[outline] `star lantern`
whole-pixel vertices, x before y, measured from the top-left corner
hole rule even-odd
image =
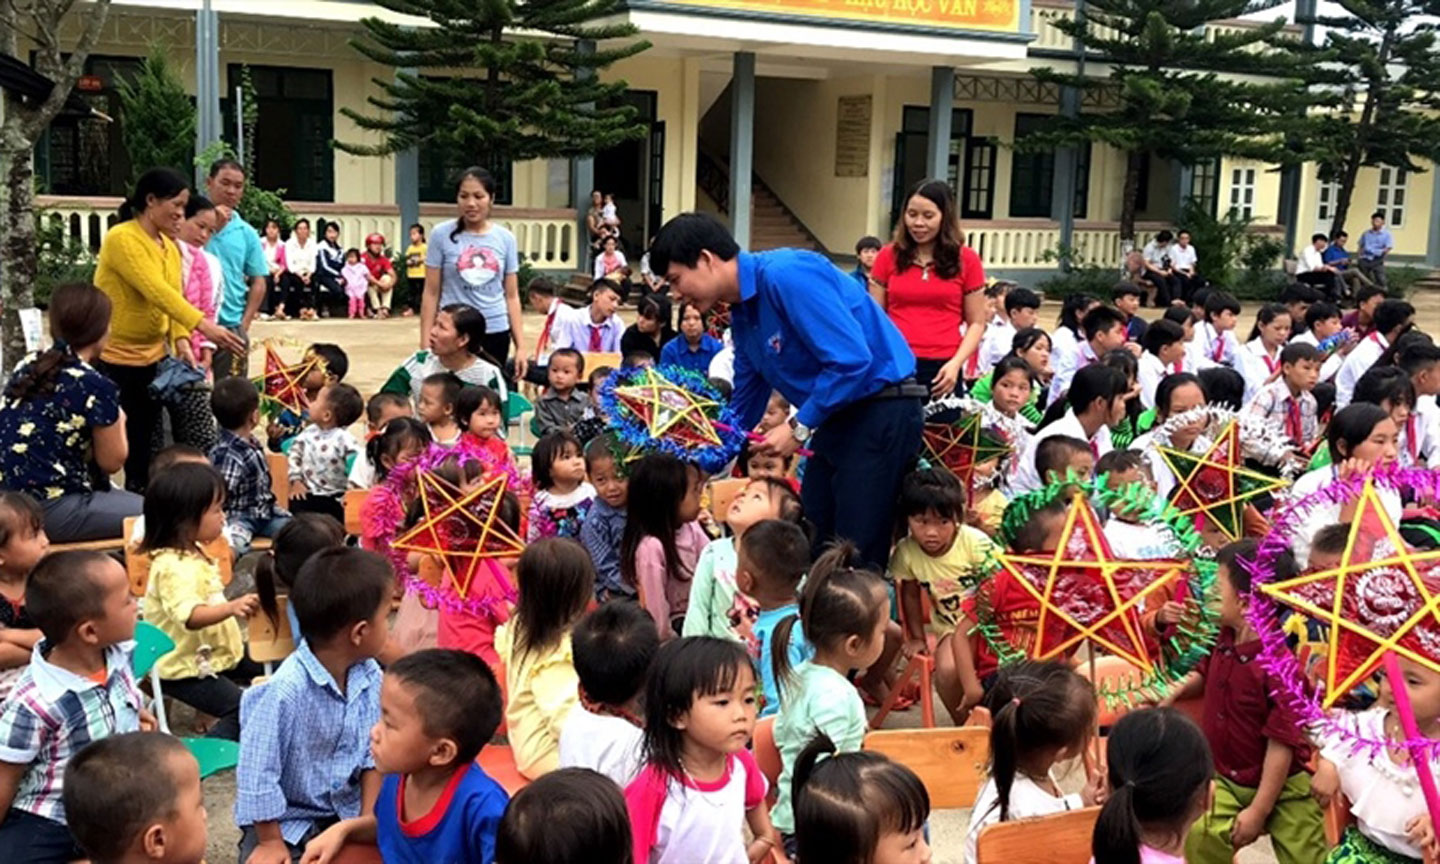
[[[1247,469],[1242,456],[1238,422],[1231,420],[1204,454],[1199,455],[1162,446],[1158,448],[1161,458],[1177,479],[1171,503],[1183,516],[1208,518],[1231,542],[1240,539],[1243,533],[1243,514],[1247,502],[1255,497],[1284,488],[1285,481]]]
[[[1148,673],[1153,670],[1152,654],[1142,630],[1140,616],[1146,596],[1183,578],[1187,562],[1165,559],[1134,561],[1114,558],[1096,515],[1083,494],[1074,495],[1057,548],[1053,553],[1025,554],[999,553],[998,562],[1040,606],[1035,638],[1028,652],[1033,659],[1046,660],[1064,656],[1086,641]]]
[[[723,301],[718,301],[710,313],[707,328],[707,333],[717,340],[723,340],[725,331],[729,329],[731,322],[731,314],[730,303]]]
[[[984,418],[981,414],[970,414],[953,423],[926,423],[922,435],[922,456],[929,462],[941,466],[952,473],[967,491],[967,495],[973,499],[973,479],[977,465],[1009,455],[1013,450],[1012,443],[985,429]]]
[[[1380,500],[1372,480],[1367,480],[1360,495],[1344,553],[1337,567],[1257,586],[1264,594],[1307,615],[1328,628],[1328,649],[1324,664],[1324,692],[1322,706],[1327,709],[1356,686],[1370,678],[1389,651],[1440,673],[1440,550],[1410,552]]]
[[[683,447],[721,446],[722,442],[707,411],[716,411],[720,407],[717,402],[691,392],[672,383],[653,369],[647,369],[635,382],[615,389],[615,395],[619,405],[641,421],[652,438],[660,439],[669,438]]]
[[[431,471],[417,472],[418,489],[423,515],[419,523],[395,539],[392,545],[396,549],[433,555],[442,560],[457,595],[467,600],[474,579],[484,559],[520,556],[525,545],[511,528],[497,517],[508,485],[508,475],[497,473],[469,492],[464,492]]]
[[[297,415],[302,414],[308,406],[308,400],[305,394],[304,382],[311,372],[324,368],[324,361],[319,356],[308,354],[297,364],[287,365],[280,356],[273,343],[265,342],[265,357],[264,374],[253,381],[260,386],[262,399],[279,406]]]

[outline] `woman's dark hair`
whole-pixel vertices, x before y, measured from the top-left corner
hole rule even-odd
[[[278,627],[280,622],[277,594],[288,593],[305,562],[315,554],[325,549],[343,547],[345,538],[345,530],[333,517],[315,513],[299,513],[283,526],[275,536],[271,550],[260,559],[255,568],[255,583],[260,606],[274,627]]]
[[[109,296],[89,283],[68,283],[54,289],[49,308],[50,329],[54,342],[49,348],[36,355],[34,360],[17,371],[7,383],[4,394],[6,399],[22,401],[52,395],[62,367],[79,362],[74,351],[88,347],[102,340],[109,329],[112,306]]]
[[[1237,411],[1243,407],[1245,383],[1242,375],[1237,370],[1221,366],[1201,370],[1198,374],[1209,404],[1228,408]]]
[[[1079,751],[1093,732],[1097,710],[1096,696],[1092,685],[1064,662],[1027,660],[1001,667],[998,677],[982,704],[990,710],[992,718],[990,738],[990,775],[996,785],[997,799],[992,807],[999,807],[1000,821],[1008,821],[1011,791],[1017,774],[1043,772],[1051,766],[1034,764],[1035,754],[1059,749]]]
[[[171,200],[191,187],[185,177],[173,169],[166,167],[154,167],[145,171],[138,179],[129,197],[120,204],[118,212],[119,222],[129,221],[145,210],[151,197],[158,201]]]
[[[418,444],[422,450],[430,444],[433,439],[428,427],[424,422],[412,417],[398,417],[390,420],[381,431],[366,443],[366,456],[374,470],[376,481],[383,481],[393,468],[386,465],[386,460],[395,460],[401,452],[409,446]]]
[[[1165,376],[1160,382],[1156,389],[1155,404],[1157,414],[1160,419],[1168,419],[1171,414],[1171,406],[1175,392],[1186,385],[1194,385],[1200,388],[1203,397],[1205,394],[1205,388],[1200,378],[1193,373],[1183,372]]]
[[[478,309],[466,304],[457,303],[442,307],[440,311],[450,316],[454,328],[459,336],[465,338],[465,347],[468,352],[490,363],[498,368],[503,368],[502,364],[484,350],[484,338],[487,334],[487,327],[485,317]]]
[[[755,675],[750,657],[743,645],[733,640],[706,636],[676,638],[661,646],[656,653],[645,692],[645,714],[644,753],[646,762],[674,776],[683,776],[684,732],[673,724],[691,709],[697,697],[705,697],[732,690],[745,672]]]
[[[700,308],[698,304],[690,300],[682,300],[677,308],[675,324],[678,328],[686,316],[686,312],[693,309],[700,318],[702,328],[699,337],[702,342],[710,324],[710,316]]]
[[[882,837],[891,834],[908,834],[923,829],[930,812],[930,800],[923,782],[909,768],[873,751],[838,753],[838,747],[821,732],[801,751],[794,768],[792,800],[799,861],[823,861],[827,864],[870,864]]]
[[[141,545],[143,552],[152,553],[164,549],[194,551],[200,522],[207,510],[216,503],[225,501],[226,488],[224,480],[211,465],[203,463],[179,463],[149,479],[144,496],[145,537]]]
[[[472,179],[478,181],[493,201],[497,193],[497,186],[494,176],[484,168],[476,166],[471,166],[460,171],[455,180],[458,197],[459,187],[467,180]],[[463,219],[457,219],[449,238],[452,243],[456,241],[464,229]]]
[[[1260,336],[1261,327],[1268,325],[1281,315],[1290,316],[1290,311],[1285,305],[1278,303],[1266,303],[1258,310],[1256,321],[1246,341],[1254,340]]]
[[[637,318],[651,318],[660,322],[660,341],[664,342],[674,335],[674,330],[672,324],[672,304],[668,297],[658,294],[654,294],[643,298],[637,303]]]
[[[1011,372],[1023,372],[1032,385],[1035,383],[1037,371],[1032,368],[1029,363],[1019,356],[1011,354],[1004,357],[997,363],[992,372],[992,387]]]
[[[638,586],[636,562],[638,548],[646,537],[653,537],[660,543],[664,553],[667,579],[687,581],[693,577],[693,571],[682,563],[676,542],[676,536],[681,526],[679,508],[689,488],[691,466],[668,454],[652,453],[638,461],[630,474],[627,516],[621,543],[621,574],[627,585]]]
[[[789,655],[789,647],[795,623],[800,622],[805,639],[817,649],[833,649],[853,635],[867,641],[880,620],[888,613],[889,601],[882,577],[859,563],[859,550],[854,544],[846,541],[835,543],[816,560],[809,573],[799,600],[799,612],[786,617],[777,625],[772,637],[771,652],[776,681],[783,687],[792,673]]]
[[[531,454],[532,470],[532,477],[535,489],[544,491],[552,488],[555,482],[551,467],[552,463],[561,458],[566,458],[572,452],[583,457],[583,447],[578,439],[569,430],[557,429],[542,436],[536,444]]]
[[[594,593],[595,569],[588,552],[577,542],[567,538],[552,537],[539,540],[526,547],[516,565],[517,598],[515,613],[514,657],[519,658],[554,647],[583,615]]]
[[[949,184],[941,180],[922,180],[908,193],[902,206],[902,213],[911,198],[920,197],[927,199],[940,210],[940,227],[934,241],[933,260],[936,275],[943,279],[959,279],[961,275],[961,248],[965,241],[959,222],[957,206]],[[911,237],[902,217],[897,223],[893,238],[896,272],[902,272],[917,264],[917,246]]]
[[[1082,339],[1080,320],[1085,311],[1100,301],[1090,295],[1082,293],[1068,295],[1063,301],[1058,321],[1059,326],[1070,329],[1077,339]]]
[[[462,388],[455,402],[455,419],[462,429],[468,430],[469,423],[472,415],[483,406],[488,405],[503,414],[503,405],[499,394],[491,388],[483,385],[470,385]]]
[[[553,771],[528,784],[511,799],[502,816],[495,839],[494,861],[500,864],[633,864],[633,842],[628,811],[619,787],[609,778],[590,769],[573,767]]]
[[[1012,339],[1010,354],[1018,356],[1022,353],[1031,349],[1037,343],[1043,339],[1049,346],[1053,346],[1053,341],[1048,333],[1041,328],[1031,327],[1018,330]]]
[[[1048,409],[1039,427],[1043,428],[1060,419],[1068,408],[1078,415],[1086,411],[1093,402],[1103,399],[1107,405],[1116,398],[1127,394],[1130,386],[1126,375],[1118,370],[1104,364],[1093,364],[1079,370],[1074,376],[1065,400],[1055,402]]]
[[[211,200],[202,195],[196,194],[192,194],[187,201],[184,213],[186,220],[191,219],[202,212],[214,210],[215,206]]]
[[[1355,384],[1352,401],[1356,403],[1367,403],[1383,406],[1387,401],[1392,409],[1401,405],[1414,409],[1416,398],[1414,387],[1409,375],[1401,368],[1394,366],[1374,366],[1365,372]]]
[[[1111,792],[1100,812],[1092,834],[1092,851],[1095,861],[1110,864],[1140,864],[1139,849],[1144,837],[1164,834],[1177,843],[1184,840],[1194,816],[1200,812],[1212,778],[1212,756],[1204,734],[1190,719],[1171,707],[1133,711],[1122,717],[1113,727],[1107,741],[1108,784]]]
[[[1336,465],[1349,457],[1355,448],[1366,441],[1379,423],[1390,418],[1390,413],[1376,404],[1367,402],[1354,402],[1334,414],[1326,430],[1326,439],[1330,454]]]

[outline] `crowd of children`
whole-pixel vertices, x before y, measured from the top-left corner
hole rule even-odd
[[[1095,861],[1220,862],[1267,834],[1280,862],[1406,862],[1439,851],[1404,753],[1367,753],[1305,733],[1256,657],[1261,643],[1247,616],[1255,540],[1231,542],[1199,523],[1217,564],[1219,638],[1210,655],[1164,701],[1201,700],[1198,724],[1171,707],[1130,709],[1109,731],[1105,757],[1078,781],[1062,770],[1091,751],[1100,704],[1075,661],[1004,662],[976,629],[982,605],[992,626],[1017,646],[1035,638],[1036,600],[1003,570],[977,589],[972,576],[994,555],[1009,500],[1028,491],[1098,478],[1115,491],[1141,485],[1167,496],[1178,482],[1159,448],[1206,453],[1204,424],[1155,431],[1199,406],[1222,405],[1271,425],[1303,472],[1291,498],[1386,464],[1440,466],[1440,347],[1413,327],[1410,303],[1365,295],[1351,324],[1303,284],[1258,309],[1248,341],[1236,338],[1242,306],[1222,290],[1192,286],[1154,321],[1142,321],[1135,283],[1116,286],[1111,306],[1081,294],[1066,298],[1053,334],[1039,325],[1040,295],[1014,285],[989,290],[992,317],[965,386],[1017,430],[1009,457],[977,467],[970,489],[937,463],[906,475],[895,508],[895,541],[886,572],[869,567],[845,541],[817,553],[797,481],[805,463],[746,446],[724,483],[671,454],[629,454],[608,431],[596,396],[612,368],[586,369],[586,352],[618,346],[612,282],[593,288],[592,312],[558,311],[547,285],[532,293],[556,326],[589,331],[546,352],[528,462],[507,441],[507,385],[498,365],[467,351],[485,332],[463,306],[438,313],[434,353],[417,354],[369,401],[345,379],[349,360],[339,345],[311,345],[305,412],[262,424],[256,387],[237,377],[217,380],[211,401],[220,437],[209,454],[179,446],[157,456],[133,544],[148,560],[142,617],[175,644],[155,665],[164,696],[196,708],[210,737],[239,742],[234,813],[241,864],[327,863],[348,846],[375,846],[385,862],[759,862],[924,862],[930,859],[928,791],[911,769],[864,749],[868,703],[905,706],[915,693],[891,690],[898,661],[928,654],[938,697],[954,725],[988,718],[990,762],[958,857],[970,863],[987,825],[1099,805]],[[25,494],[0,491],[0,861],[198,862],[206,847],[198,768],[185,747],[155,731],[127,649],[137,629],[136,589],[116,560],[97,552],[49,551],[41,506]],[[517,481],[496,503],[493,520],[524,543],[520,555],[475,562],[462,604],[439,602],[423,588],[437,563],[392,542],[425,516],[415,490],[390,481],[421,461],[462,494],[501,471]],[[680,304],[677,336],[652,297],[626,365],[667,364],[710,375],[726,348],[699,307]],[[1293,539],[1293,566],[1312,570],[1337,564],[1354,504],[1317,506]],[[1103,541],[1122,559],[1167,558],[1166,537],[1125,507],[1101,508]],[[1009,521],[1010,552],[1054,552],[1071,506],[1063,497]],[[1422,732],[1440,737],[1440,674],[1407,658],[1405,682]],[[242,621],[292,634],[296,649],[267,675],[248,655]],[[476,759],[502,731],[517,771],[531,782],[512,799]],[[1388,684],[1352,720],[1375,737],[1400,738]],[[264,537],[272,543],[255,569],[255,592],[228,592],[222,572]],[[1159,594],[1141,618],[1150,639],[1183,622],[1184,604]],[[772,788],[751,749],[759,719],[771,718],[780,771]],[[1333,851],[1325,841],[1322,807],[1343,799],[1356,820]],[[346,545],[344,496],[367,489],[359,548]],[[285,453],[288,507],[276,502],[265,445]],[[790,403],[774,393],[758,431],[792,422]],[[857,246],[862,282],[881,244],[868,237]],[[1398,525],[1410,503],[1384,490],[1380,500]],[[1257,509],[1241,529],[1253,538],[1268,524]],[[408,257],[424,259],[424,233],[414,233]],[[280,276],[287,248],[271,239]],[[364,446],[349,429],[365,419]]]

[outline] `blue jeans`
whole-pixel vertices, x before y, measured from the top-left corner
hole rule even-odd
[[[292,518],[290,514],[282,510],[276,510],[277,515],[268,518],[248,516],[232,516],[225,527],[224,532],[231,547],[233,555],[238,558],[250,552],[252,542],[255,537],[273,538]]]

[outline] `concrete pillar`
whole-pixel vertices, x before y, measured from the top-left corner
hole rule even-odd
[[[750,52],[735,52],[733,60],[733,73],[731,90],[732,106],[730,161],[730,212],[734,237],[742,250],[749,247],[751,226],[754,129],[755,69],[755,55]]]
[[[1288,254],[1297,247],[1297,236],[1299,232],[1302,165],[1288,165],[1282,169],[1279,195],[1277,219],[1285,228],[1285,247]],[[1313,19],[1317,12],[1318,0],[1297,0],[1295,7],[1295,20],[1300,21],[1307,18]],[[1315,24],[1312,19],[1311,23],[1303,25],[1303,39],[1306,44],[1314,44],[1316,36]]]
[[[407,242],[409,226],[419,222],[419,177],[418,148],[413,147],[407,150],[394,155],[394,167],[395,199],[400,215],[400,234],[398,239],[394,241],[398,247]],[[418,70],[411,68],[396,70],[397,77],[402,74],[416,75]]]
[[[212,143],[223,138],[220,105],[219,60],[219,29],[218,14],[212,8],[211,0],[203,0],[203,4],[196,12],[195,30],[196,36],[196,91],[197,107],[195,152],[199,154]],[[207,166],[195,166],[196,188],[203,188]]]
[[[926,174],[928,178],[945,180],[948,176],[955,90],[955,72],[952,67],[932,67]]]

